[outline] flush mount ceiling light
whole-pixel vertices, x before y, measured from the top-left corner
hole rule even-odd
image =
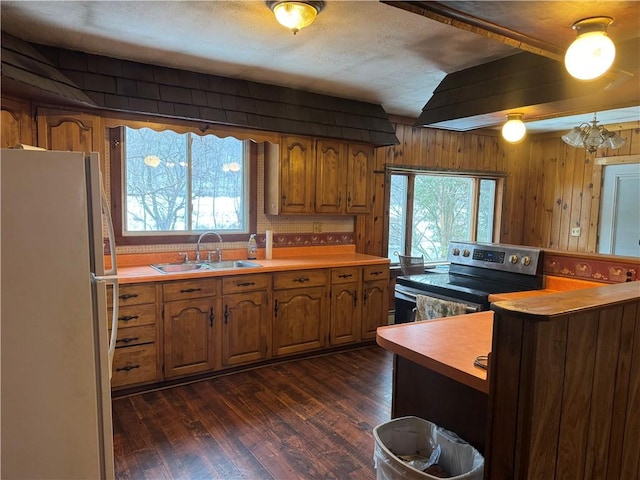
[[[563,141],[571,146],[579,148],[585,147],[589,153],[593,153],[599,148],[608,148],[615,149],[619,148],[625,144],[626,140],[622,138],[616,133],[610,132],[603,126],[597,124],[596,115],[594,112],[594,120],[590,123],[584,123],[579,126],[575,127],[569,132],[561,137]]]
[[[521,113],[512,113],[507,115],[507,122],[503,125],[502,130],[502,135],[504,139],[511,143],[516,143],[522,140],[526,133],[526,127],[522,120],[523,114]]]
[[[607,28],[614,20],[610,17],[592,17],[576,21],[572,27],[577,33],[577,37],[565,52],[565,66],[568,72],[574,77],[581,80],[593,80],[604,74],[613,64],[616,52],[614,43],[607,35]]]
[[[267,4],[274,13],[276,19],[280,24],[289,29],[295,34],[300,30],[312,24],[318,14],[322,9],[324,5],[324,1],[267,1]]]

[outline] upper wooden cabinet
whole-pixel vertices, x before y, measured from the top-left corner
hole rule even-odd
[[[312,214],[316,213],[339,214],[349,214],[368,213],[370,206],[370,169],[373,153],[373,147],[368,145],[348,144],[333,140],[315,140],[301,137],[283,136],[280,145],[267,144],[265,151],[265,214]]]
[[[37,121],[38,131],[38,146],[48,150],[88,152],[99,152],[102,163],[105,153],[105,137],[102,118],[97,116],[81,113],[70,112],[62,110],[38,109]]]
[[[0,139],[2,148],[10,148],[20,143],[30,145],[34,145],[33,130],[30,115],[30,103],[26,101],[17,100],[5,97],[2,97],[1,104],[1,122]]]

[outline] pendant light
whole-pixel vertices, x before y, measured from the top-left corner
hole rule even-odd
[[[614,20],[610,17],[592,17],[576,21],[572,27],[577,33],[577,37],[565,52],[565,66],[570,75],[580,80],[593,80],[603,75],[610,68],[614,61],[616,52],[614,42],[607,36],[607,28]]]
[[[507,115],[507,122],[503,125],[502,130],[502,135],[504,139],[511,143],[517,143],[521,141],[525,137],[526,133],[526,127],[522,120],[523,114],[521,113],[511,113]]]
[[[266,1],[269,8],[273,11],[277,21],[282,25],[293,32],[294,35],[303,28],[312,24],[318,14],[322,9],[324,5],[324,1]]]
[[[585,122],[579,126],[574,127],[571,131],[561,137],[564,142],[571,146],[578,148],[586,148],[589,153],[594,153],[599,148],[608,148],[615,149],[619,148],[625,144],[626,140],[618,135],[617,133],[608,131],[604,126],[598,124],[595,112],[593,121],[589,123]]]

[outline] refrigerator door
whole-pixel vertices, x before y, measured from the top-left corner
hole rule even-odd
[[[1,231],[2,237],[0,258],[1,308],[1,469],[3,478],[27,479],[45,479],[114,478],[110,390],[108,381],[106,299],[105,289],[91,282],[92,262],[96,261],[90,223],[90,197],[86,194],[89,177],[83,153],[18,150],[2,150],[0,158]]]

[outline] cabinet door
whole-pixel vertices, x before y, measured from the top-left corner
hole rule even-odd
[[[224,298],[222,330],[222,366],[230,366],[263,360],[267,358],[267,329],[269,312],[268,303],[268,295],[266,291],[258,291],[229,295]]]
[[[326,342],[326,289],[322,287],[314,287],[274,291],[273,340],[273,356],[279,356],[286,355],[324,347]]]
[[[359,338],[361,313],[361,305],[358,298],[358,283],[350,283],[344,284],[332,285],[331,289],[330,310],[331,308],[330,323],[330,334],[329,339],[331,345],[336,345],[357,342]]]
[[[104,128],[100,117],[91,115],[57,110],[39,109],[37,122],[38,130],[38,146],[49,150],[89,152],[100,152],[101,168],[105,171],[102,163],[104,158],[105,143]]]
[[[313,197],[314,162],[315,156],[312,140],[307,138],[286,136],[282,138],[280,171],[281,193],[281,213],[309,213],[313,211],[312,201]]]
[[[346,199],[345,189],[346,187],[346,161],[347,149],[346,144],[334,141],[319,140],[316,144],[315,211],[319,213],[343,213],[345,209]]]
[[[30,112],[30,106],[29,102],[2,97],[1,108],[0,139],[2,148],[10,148],[20,143],[30,145],[34,145],[33,131]]]
[[[373,147],[368,145],[362,145],[350,144],[349,147],[347,161],[347,194],[346,213],[368,213],[370,209],[372,201],[370,197],[370,188],[371,180],[369,174],[373,160]]]
[[[215,331],[217,321],[217,300],[204,298],[185,301],[166,302],[164,306],[164,359],[165,378],[187,375],[214,369],[216,365]]]
[[[388,324],[388,283],[385,279],[380,281],[364,282],[363,285],[362,311],[362,321],[361,336],[362,340],[375,338],[377,327]]]

